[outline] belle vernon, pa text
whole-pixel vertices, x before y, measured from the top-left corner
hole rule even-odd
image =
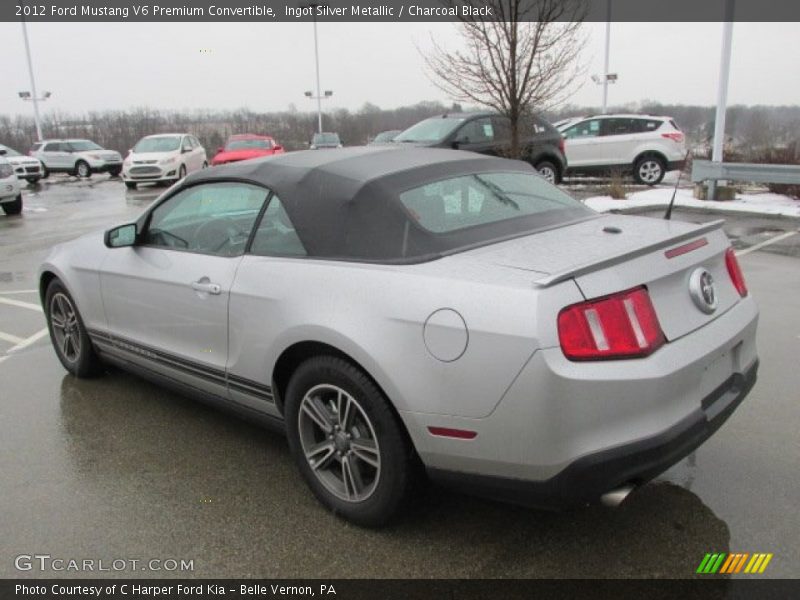
[[[35,585],[17,584],[14,591],[17,597],[32,595],[42,596],[48,594],[53,596],[92,597],[100,598],[104,595],[127,595],[161,597],[183,596],[205,598],[237,593],[241,596],[318,596],[327,597],[337,595],[333,584],[323,584],[299,586],[250,584],[246,585],[226,586],[217,584],[175,585],[152,585],[124,583],[124,584],[90,585],[69,585],[63,584]]]

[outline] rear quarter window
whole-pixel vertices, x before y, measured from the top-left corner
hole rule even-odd
[[[401,193],[400,200],[412,219],[427,231],[434,233],[447,233],[502,221],[533,216],[537,214],[582,209],[581,204],[533,173],[495,172],[466,175],[427,184]]]

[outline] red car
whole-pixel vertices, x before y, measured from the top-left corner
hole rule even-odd
[[[283,147],[275,142],[273,137],[250,134],[242,134],[240,135],[234,135],[229,138],[224,148],[220,147],[211,162],[211,165],[217,165],[244,160],[283,153],[284,151]]]

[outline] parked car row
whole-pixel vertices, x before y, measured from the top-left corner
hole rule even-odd
[[[666,172],[683,168],[687,155],[685,136],[671,117],[631,114],[612,114],[569,118],[552,124],[538,117],[528,118],[519,138],[521,158],[530,163],[548,182],[559,183],[565,176],[582,175],[632,174],[637,182],[652,186],[661,182]],[[187,133],[162,133],[142,137],[123,159],[119,152],[105,149],[89,139],[52,139],[35,142],[27,157],[7,146],[0,145],[0,156],[5,158],[3,173],[10,167],[15,177],[33,183],[57,171],[80,177],[106,172],[113,176],[121,176],[127,188],[134,189],[140,183],[174,183],[191,173],[207,167],[283,153],[285,149],[269,135],[241,134],[231,136],[210,161],[203,146],[195,136]],[[457,112],[428,118],[402,131],[391,130],[378,133],[369,145],[403,145],[413,147],[449,148],[502,157],[511,155],[511,126],[508,117],[492,112]],[[342,140],[336,132],[320,132],[313,135],[308,147],[313,150],[343,148]],[[4,188],[3,205],[7,212],[16,210],[16,192]]]

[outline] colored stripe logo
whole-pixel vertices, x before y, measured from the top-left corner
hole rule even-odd
[[[696,571],[699,574],[736,574],[740,573],[751,574],[763,574],[767,566],[773,557],[773,553],[732,553],[728,554],[724,553],[706,553]]]

